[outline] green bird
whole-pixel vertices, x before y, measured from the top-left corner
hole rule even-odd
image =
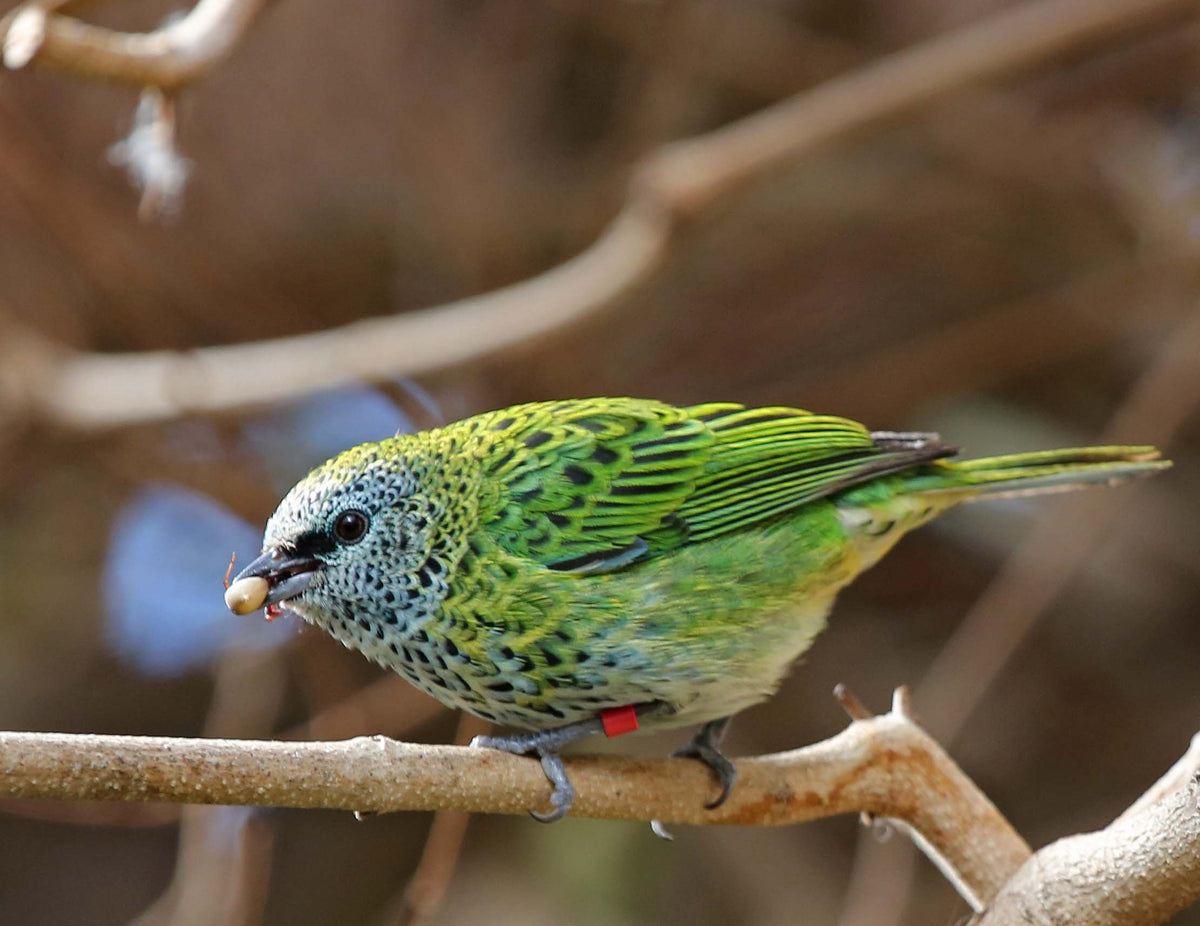
[[[901,536],[957,504],[977,498],[1034,494],[1152,474],[1169,466],[1152,446],[1114,446],[1068,449],[950,462],[956,451],[931,433],[874,432],[851,420],[784,407],[750,408],[724,402],[681,408],[648,399],[599,398],[524,404],[349,449],[314,470],[289,492],[267,524],[262,555],[239,574],[226,599],[238,614],[266,605],[270,616],[284,606],[447,705],[529,733],[477,739],[475,744],[538,757],[554,789],[546,822],[565,815],[574,795],[558,752],[562,745],[588,733],[704,725],[684,751],[713,768],[722,789],[713,807],[727,798],[737,773],[718,745],[729,717],[773,695],[791,665],[822,629],[837,592],[888,552]]]

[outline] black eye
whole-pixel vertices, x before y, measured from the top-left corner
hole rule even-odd
[[[333,533],[338,541],[345,544],[354,544],[363,538],[367,531],[370,523],[367,514],[357,510],[348,510],[338,515],[333,528]]]

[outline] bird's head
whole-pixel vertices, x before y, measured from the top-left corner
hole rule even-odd
[[[356,447],[337,456],[310,473],[288,493],[266,525],[262,554],[239,573],[225,597],[232,611],[245,614],[265,605],[276,610],[283,605],[311,622],[334,631],[348,622],[380,620],[394,625],[399,617],[432,610],[446,593],[446,584],[464,538],[447,537],[447,528],[461,519],[448,516],[448,497],[445,481],[435,461],[413,453],[402,437]]]

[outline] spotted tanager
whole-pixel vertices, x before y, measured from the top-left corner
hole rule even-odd
[[[601,731],[614,716],[643,729],[704,725],[681,755],[695,756],[714,769],[724,801],[736,779],[735,766],[719,749],[727,718],[773,695],[789,668],[824,626],[836,593],[890,550],[901,536],[958,504],[980,498],[1037,494],[1149,475],[1169,466],[1152,446],[1101,446],[952,461],[956,451],[931,433],[872,432],[856,421],[784,407],[748,408],[727,402],[681,407],[631,397],[526,403],[416,434],[404,434],[349,449],[314,470],[290,491],[267,523],[262,554],[239,574],[226,599],[237,613],[287,608],[449,706],[524,732],[478,739],[476,744],[539,757],[554,789],[547,821],[566,814],[574,795],[557,750],[578,736]]]

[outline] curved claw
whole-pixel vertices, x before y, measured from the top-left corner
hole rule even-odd
[[[547,824],[554,823],[560,820],[567,814],[569,807],[567,806],[556,807],[556,808],[550,812],[544,813],[534,810],[528,811],[529,815],[537,822]]]
[[[728,799],[737,780],[737,770],[733,762],[714,746],[693,742],[671,754],[673,758],[694,758],[706,764],[713,772],[721,786],[721,793],[712,801],[705,804],[705,808],[710,810],[718,808]]]
[[[722,789],[718,797],[712,801],[705,804],[705,809],[712,810],[718,808],[727,800],[737,779],[737,770],[733,763],[722,754],[717,753],[714,757],[699,756],[702,760],[712,768],[717,777]]]
[[[727,726],[729,717],[706,723],[701,730],[689,743],[672,754],[674,758],[694,758],[706,764],[713,772],[717,778],[722,790],[716,799],[705,804],[705,809],[712,810],[718,808],[728,799],[737,780],[737,770],[733,762],[720,751],[718,743]]]
[[[574,801],[575,793],[567,775],[561,756],[557,753],[547,751],[540,754],[541,765],[546,776],[554,787],[549,801],[554,809],[546,813],[531,810],[530,815],[540,823],[553,823],[563,818],[569,811]]]
[[[490,748],[518,755],[534,754],[539,755],[543,771],[554,788],[549,800],[553,808],[549,813],[530,811],[531,816],[540,822],[551,823],[559,820],[569,812],[574,800],[575,792],[569,780],[562,760],[557,751],[562,746],[582,736],[603,730],[602,720],[597,717],[558,728],[499,737],[477,736],[471,740],[470,746],[476,748]]]

